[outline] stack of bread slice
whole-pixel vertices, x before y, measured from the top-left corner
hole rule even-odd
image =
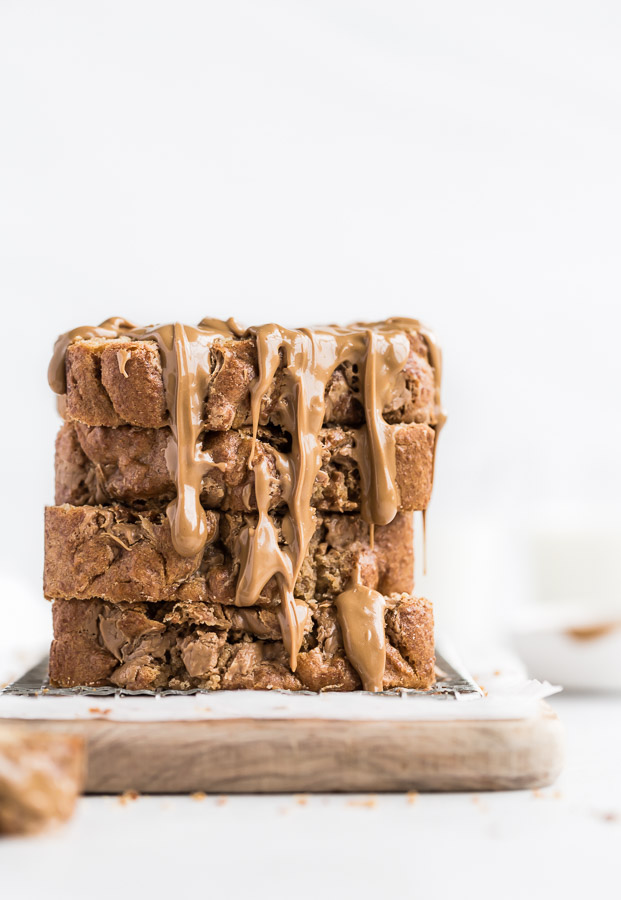
[[[415,320],[400,319],[340,328],[290,330],[273,324],[243,331],[234,323],[208,319],[193,327],[178,325],[138,328],[118,318],[94,328],[79,328],[59,338],[49,374],[64,419],[56,443],[56,505],[46,508],[44,591],[53,602],[54,636],[50,657],[50,682],[63,687],[112,685],[124,690],[269,689],[336,691],[430,688],[434,681],[433,613],[429,601],[414,596],[413,513],[428,506],[432,487],[436,438],[444,419],[439,397],[440,357],[432,335]]]

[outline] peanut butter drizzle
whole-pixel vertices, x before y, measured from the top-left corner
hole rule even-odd
[[[117,351],[117,360],[120,373],[126,378],[129,377],[126,369],[127,363],[131,357],[131,352],[126,349],[122,348]]]
[[[293,672],[304,632],[294,597],[294,587],[317,524],[311,505],[313,487],[322,462],[319,432],[324,420],[326,386],[336,367],[347,359],[363,371],[363,390],[359,392],[365,411],[366,424],[358,431],[356,456],[360,466],[363,498],[362,515],[371,525],[391,522],[398,510],[392,430],[383,419],[382,410],[409,355],[409,341],[401,329],[385,328],[386,322],[374,326],[360,325],[347,329],[334,326],[328,328],[289,330],[273,324],[250,329],[257,342],[259,376],[252,389],[251,401],[253,440],[250,465],[254,465],[254,449],[264,398],[278,371],[283,374],[279,406],[272,418],[291,435],[292,447],[288,456],[291,487],[286,496],[288,511],[283,518],[282,527],[285,544],[279,548],[275,521],[267,514],[269,496],[257,487],[267,476],[260,466],[255,471],[255,489],[260,514],[257,528],[247,527],[240,538],[242,553],[242,575],[238,581],[236,603],[245,606],[255,604],[266,583],[274,576],[279,581],[281,600],[281,625]],[[271,547],[269,559],[261,548]]]
[[[245,330],[233,320],[203,319],[197,328],[178,324],[137,328],[123,319],[114,318],[94,327],[77,328],[58,339],[49,371],[50,384],[58,394],[66,391],[64,356],[69,343],[76,340],[100,339],[153,340],[159,345],[171,432],[165,460],[176,485],[176,497],[167,508],[173,544],[180,556],[200,555],[208,538],[205,513],[200,501],[203,476],[215,463],[201,447],[204,401],[211,376],[211,349],[215,340],[253,335],[257,344],[258,376],[251,390],[253,442],[249,465],[253,469],[258,516],[256,525],[245,525],[239,536],[240,567],[235,602],[240,607],[254,606],[267,583],[275,577],[281,598],[279,617],[284,642],[294,672],[309,613],[307,606],[294,597],[294,588],[317,524],[310,500],[321,463],[320,430],[324,420],[326,386],[335,369],[348,360],[360,373],[357,395],[365,411],[365,424],[357,431],[355,454],[361,477],[362,515],[369,524],[372,543],[375,524],[387,525],[398,512],[398,497],[395,481],[395,450],[393,433],[381,414],[401,376],[410,351],[407,332],[418,332],[426,342],[436,379],[434,421],[436,437],[446,418],[440,401],[441,356],[433,335],[413,319],[398,319],[340,327],[290,330],[271,324]],[[381,690],[385,660],[384,597],[361,584],[358,576],[336,600],[347,653],[368,690]],[[276,464],[282,478],[287,509],[279,531],[275,519],[269,515],[269,473],[265,459],[254,460],[263,402],[278,372],[281,380],[278,403],[269,418],[291,435],[291,453],[277,453]],[[130,354],[122,348],[117,352],[122,375]]]
[[[385,628],[384,624],[386,601],[384,595],[361,584],[358,566],[347,589],[336,597],[337,616],[343,635],[344,646],[348,658],[360,676],[365,691],[382,692],[386,658]]]
[[[186,557],[201,554],[207,539],[206,515],[200,500],[203,476],[214,464],[210,456],[200,448],[199,439],[203,429],[203,404],[210,376],[210,354],[213,335],[178,323],[171,326],[162,326],[154,330],[153,335],[157,341],[164,361],[165,387],[170,418],[171,436],[165,452],[168,469],[176,484],[176,497],[167,507],[173,543],[177,552]]]
[[[358,430],[354,455],[358,464],[361,477],[361,513],[364,519],[371,524],[371,543],[374,536],[374,524],[385,525],[392,521],[398,510],[398,499],[395,481],[395,443],[392,429],[384,419],[382,412],[393,388],[397,376],[402,369],[409,355],[409,344],[405,335],[401,334],[403,340],[399,343],[370,328],[366,332],[366,348],[362,362],[364,370],[362,400],[365,411],[365,425]]]
[[[255,604],[266,582],[274,575],[278,580],[281,599],[280,623],[292,670],[296,669],[297,657],[304,633],[304,620],[294,596],[294,588],[311,539],[316,527],[315,515],[311,506],[312,491],[321,463],[319,432],[323,422],[325,386],[336,365],[336,342],[331,334],[301,330],[290,330],[271,324],[250,330],[257,342],[259,376],[252,390],[251,401],[253,436],[253,446],[249,463],[254,469],[259,522],[256,530],[246,526],[242,535],[242,573],[237,586],[236,603],[243,606]],[[280,546],[275,520],[269,517],[268,476],[263,464],[254,466],[254,452],[262,401],[277,372],[282,366],[284,381],[277,422],[291,435],[292,448],[288,458],[289,489],[286,494],[288,512],[284,515],[281,526],[285,544]],[[265,546],[272,548],[268,555],[262,551]]]
[[[165,454],[167,465],[176,486],[176,497],[167,507],[173,545],[180,555],[187,557],[201,554],[208,539],[206,515],[200,500],[203,476],[212,468],[222,468],[200,446],[203,429],[203,406],[211,374],[210,355],[214,341],[220,337],[231,338],[233,334],[229,324],[215,319],[210,319],[208,324],[195,327],[180,324],[162,325],[134,330],[131,336],[140,340],[155,340],[158,344],[162,360],[163,377],[170,420],[171,435]]]

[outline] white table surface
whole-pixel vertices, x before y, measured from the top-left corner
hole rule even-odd
[[[561,695],[551,700],[567,729],[567,765],[556,786],[540,791],[450,795],[291,795],[207,797],[151,796],[123,802],[118,797],[88,797],[81,799],[75,818],[66,826],[41,837],[3,840],[0,844],[2,898],[107,898],[138,889],[140,897],[184,897],[191,890],[201,897],[314,897],[384,896],[391,891],[484,898],[617,896],[621,871],[621,696]]]

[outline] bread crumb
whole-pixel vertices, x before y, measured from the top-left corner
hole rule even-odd
[[[128,802],[137,800],[140,795],[138,791],[131,789],[127,790],[120,795],[119,800],[120,805],[126,805]]]
[[[614,811],[608,811],[601,814],[602,820],[609,823],[615,823],[619,821],[619,814]]]
[[[304,794],[296,796],[296,801],[298,805],[303,806],[307,805],[308,801],[308,795]]]
[[[226,795],[222,795],[218,797],[216,801],[216,805],[221,806],[225,805],[228,801],[228,797]]]
[[[111,708],[102,709],[99,707],[91,707],[88,711],[89,713],[94,714],[105,716],[111,713]]]
[[[195,800],[196,801],[202,801],[206,798],[207,794],[201,791],[197,791],[190,794],[191,799]]]
[[[377,805],[377,799],[373,796],[369,798],[364,800],[353,800],[349,801],[347,805],[352,807],[373,808]]]
[[[544,796],[541,790],[535,788],[532,792],[532,796],[535,798],[541,798]]]
[[[406,796],[407,798],[407,802],[411,805],[415,803],[418,797],[418,791],[413,790],[409,791],[408,791]]]

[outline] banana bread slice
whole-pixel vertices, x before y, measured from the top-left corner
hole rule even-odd
[[[260,608],[241,609],[208,602],[169,602],[114,605],[100,600],[67,600],[53,602],[54,636],[50,658],[50,682],[64,687],[113,685],[127,690],[254,689],[277,689],[323,691],[351,691],[361,689],[360,678],[347,657],[334,604],[327,600],[311,604],[306,629],[295,672],[290,669],[275,610]],[[426,600],[395,593],[385,597],[386,663],[382,687],[427,689],[435,682],[432,605]]]
[[[126,340],[93,338],[88,340],[76,340],[68,345],[65,358],[66,390],[65,417],[93,426],[116,426],[127,424],[149,428],[158,428],[167,425],[169,421],[159,348],[154,340]],[[211,374],[204,399],[203,422],[207,430],[223,431],[251,424],[250,389],[258,376],[256,341],[251,338],[215,340],[211,350]],[[407,333],[411,352],[383,411],[385,421],[435,423],[435,373],[430,362],[428,345],[419,333]],[[336,368],[326,385],[324,424],[359,425],[365,420],[359,397],[356,365],[346,362]],[[285,383],[282,364],[263,399],[261,406],[261,424],[278,424]]]
[[[44,591],[46,598],[101,599],[113,602],[188,600],[233,604],[240,563],[240,532],[246,526],[256,524],[256,515],[207,511],[209,538],[203,553],[190,557],[180,556],[173,547],[169,521],[163,507],[138,509],[121,506],[61,506],[47,507],[45,517],[45,546]],[[413,588],[413,523],[411,514],[399,513],[389,525],[376,527],[372,547],[369,526],[360,516],[317,513],[315,530],[295,587],[295,597],[308,601],[314,598],[332,598],[343,591],[357,565],[360,570],[362,584],[384,593],[411,592]],[[280,603],[277,580],[271,577],[261,593],[258,605],[271,606]],[[280,529],[279,541],[284,544],[286,538]],[[280,528],[281,518],[274,517]]]
[[[175,497],[175,488],[165,457],[170,434],[170,428],[150,429],[127,426],[115,428],[66,422],[57,435],[55,464],[56,482],[56,504],[90,505],[117,502],[125,504],[152,499],[166,501]],[[239,512],[256,510],[253,469],[248,466],[253,443],[251,432],[247,429],[205,433],[201,450],[208,452],[215,464],[203,478],[201,501],[204,507]],[[355,453],[356,433],[354,429],[335,426],[321,430],[322,466],[315,483],[311,504],[317,509],[332,512],[360,512],[360,477]],[[396,469],[395,477],[400,509],[406,511],[425,509],[429,503],[432,485],[434,429],[425,424],[391,425],[394,436]],[[288,451],[286,434],[262,429],[255,448],[254,460],[266,460],[269,477],[270,509],[276,509],[284,505],[284,471],[281,454]]]

